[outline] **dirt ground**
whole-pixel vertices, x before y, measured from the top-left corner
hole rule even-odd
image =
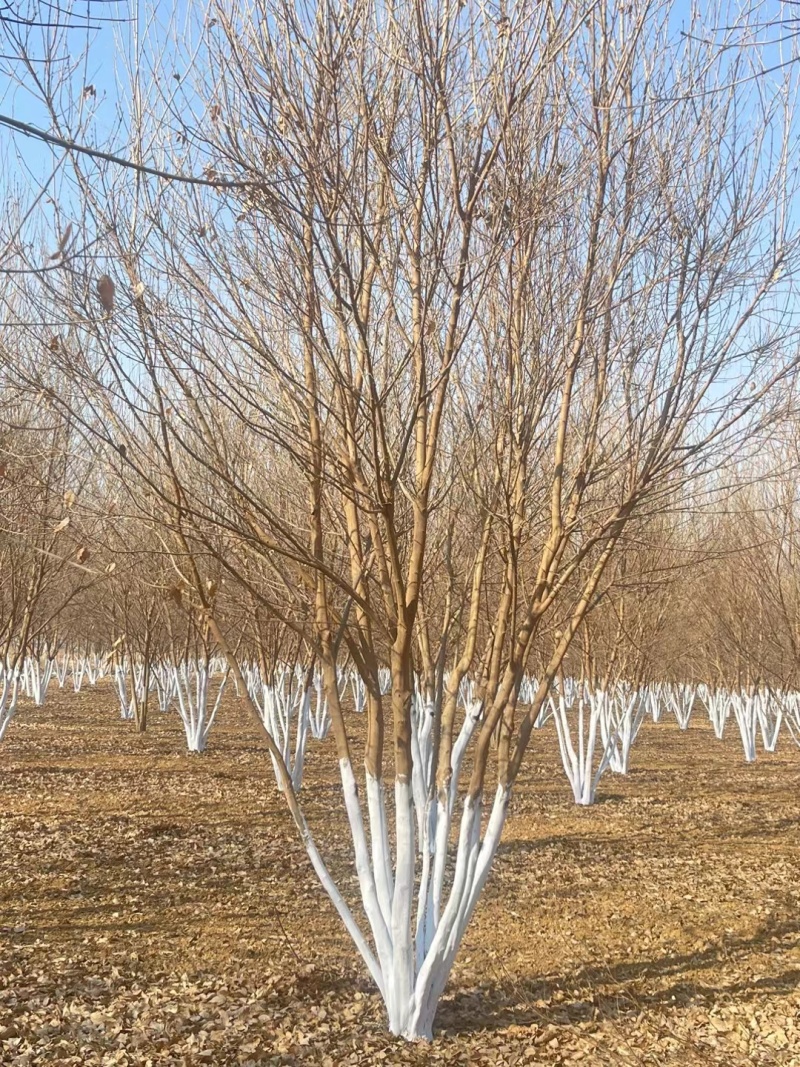
[[[145,737],[119,721],[111,688],[74,694],[52,688],[44,710],[22,706],[0,750],[0,1063],[4,1065],[296,1064],[633,1065],[800,1065],[800,752],[785,734],[777,751],[746,767],[733,721],[720,744],[699,711],[685,734],[671,721],[645,725],[633,752],[631,774],[603,778],[600,803],[585,811],[572,805],[551,724],[534,736],[492,877],[467,934],[440,1011],[434,1044],[409,1046],[388,1037],[379,1000],[311,869],[275,785],[265,746],[238,703],[226,703],[205,756],[187,756],[177,716],[155,714]],[[311,740],[302,799],[326,856],[349,895],[355,886],[329,753]]]

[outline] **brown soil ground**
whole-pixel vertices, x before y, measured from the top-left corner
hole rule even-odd
[[[605,776],[598,805],[583,811],[572,805],[551,724],[535,736],[490,883],[465,939],[438,1017],[434,1044],[408,1046],[387,1036],[379,1000],[312,871],[275,786],[266,750],[240,704],[226,703],[205,757],[187,756],[177,716],[155,714],[144,737],[119,721],[111,688],[75,695],[53,688],[43,711],[22,706],[0,750],[0,1064],[143,1065],[343,1064],[588,1065],[800,1065],[800,753],[785,734],[776,753],[745,766],[734,722],[720,744],[698,711],[686,734],[667,721],[642,728],[629,777]],[[354,883],[329,749],[310,741],[304,804],[328,860],[351,896]]]

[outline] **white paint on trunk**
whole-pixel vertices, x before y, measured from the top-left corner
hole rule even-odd
[[[400,1033],[412,994],[415,968],[415,955],[412,937],[412,914],[416,855],[412,793],[409,781],[398,778],[395,784],[396,864],[391,929],[393,948],[392,973],[387,985],[391,984],[395,1012],[390,1014],[390,1027],[394,1033]]]
[[[261,716],[265,726],[280,752],[282,760],[291,777],[295,793],[302,789],[305,752],[309,733],[311,701],[311,689],[305,687],[305,672],[298,664],[293,671],[286,667],[275,670],[272,685],[265,684],[258,669],[251,670],[246,679],[249,693]],[[271,754],[278,789],[283,789],[280,770],[276,763],[276,755]],[[294,744],[291,742],[294,729]]]
[[[44,705],[48,688],[54,672],[55,662],[54,658],[46,657],[43,662],[37,654],[36,656],[26,656],[23,663],[21,683],[25,694],[33,700],[35,706],[40,707]]]
[[[679,684],[670,686],[666,690],[667,701],[676,719],[681,730],[687,730],[689,725],[696,694],[696,687],[687,685]]]
[[[700,685],[697,690],[698,695],[705,705],[716,737],[719,741],[723,738],[725,725],[730,715],[731,705],[731,695],[724,690],[720,689],[712,689],[705,685]]]
[[[321,672],[315,672],[314,679],[315,705],[309,716],[309,724],[312,736],[315,740],[323,741],[327,738],[332,722],[328,709],[327,698],[324,693],[324,685]]]
[[[383,995],[391,1016],[394,1005],[394,987],[391,980],[393,954],[392,935],[386,922],[379,902],[375,879],[365,833],[356,780],[349,761],[343,758],[339,763],[344,801],[353,844],[356,869],[362,901],[376,947],[382,978]]]
[[[57,657],[54,664],[54,669],[60,690],[64,688],[69,667],[69,657],[67,653],[63,653],[61,656]]]
[[[2,741],[16,710],[20,681],[20,676],[17,670],[2,667],[0,671],[0,741]]]
[[[155,688],[160,712],[166,713],[173,701],[177,700],[178,690],[174,665],[167,662],[159,662],[151,665],[151,687]]]
[[[440,919],[434,921],[432,901],[433,861],[438,850],[422,849],[416,920],[416,938],[412,924],[417,856],[413,788],[407,780],[396,780],[394,789],[396,840],[396,865],[392,868],[384,783],[367,774],[366,793],[370,824],[371,850],[367,842],[356,778],[348,760],[339,760],[344,801],[350,829],[360,893],[375,949],[371,949],[315,850],[310,834],[304,840],[321,881],[347,926],[378,987],[385,1004],[390,1031],[410,1039],[430,1039],[435,1013],[464,933],[486,881],[500,838],[508,805],[509,789],[498,788],[483,844],[480,840],[481,799],[464,801],[452,885]],[[441,798],[439,824],[448,824],[448,804]]]
[[[764,750],[768,752],[775,752],[783,718],[783,710],[779,703],[774,700],[770,692],[763,690],[757,694],[757,705],[756,709]]]
[[[511,790],[498,785],[484,840],[480,843],[481,798],[473,802],[469,797],[465,800],[461,823],[453,884],[445,909],[416,978],[412,1003],[402,1035],[411,1040],[431,1039],[436,1010],[450,973],[457,951],[486,881],[500,840],[507,813]]]
[[[756,734],[758,719],[757,715],[756,694],[752,692],[737,692],[732,694],[732,710],[739,730],[743,748],[745,762],[750,763],[754,762],[756,758]]]
[[[188,752],[201,753],[206,751],[209,733],[218,712],[228,677],[227,671],[222,678],[213,705],[209,712],[209,702],[210,666],[202,662],[194,664],[184,662],[172,669],[172,685],[177,698],[178,712],[184,727]]]
[[[367,772],[366,777],[366,786],[372,853],[372,860],[378,900],[387,928],[390,926],[394,883],[392,859],[390,849],[385,800],[384,783]]]
[[[646,705],[640,693],[623,682],[617,682],[608,692],[598,691],[600,702],[600,726],[604,749],[610,749],[609,766],[614,773],[628,774],[631,748],[638,734],[645,716]],[[590,692],[589,697],[590,701],[594,698]]]
[[[360,896],[369,930],[362,931],[330,875],[304,822],[302,832],[308,854],[323,886],[346,925],[384,1000],[391,1032],[412,1039],[430,1039],[435,1013],[464,933],[485,884],[502,832],[510,794],[509,788],[498,788],[483,843],[481,839],[481,797],[464,799],[455,853],[451,858],[450,829],[459,792],[459,782],[466,750],[482,716],[482,705],[473,699],[466,700],[465,718],[451,753],[451,778],[437,796],[433,789],[433,730],[436,717],[434,698],[415,693],[416,705],[412,713],[412,776],[394,781],[394,820],[388,810],[388,795],[383,782],[366,772],[364,792],[370,829],[367,835],[358,782],[348,759],[339,760],[343,799],[348,822]],[[275,740],[290,772],[287,716],[273,720]],[[249,690],[257,690],[268,721],[268,694],[258,671],[242,672]],[[288,696],[287,688],[276,684],[275,708],[294,711],[294,699],[281,703],[280,692]],[[303,694],[309,733],[312,729],[311,691]],[[337,681],[352,688],[356,705],[358,689],[344,673]],[[446,892],[447,871],[453,859],[452,885]],[[295,768],[303,745],[294,744]],[[394,824],[394,863],[390,828]]]
[[[119,701],[121,718],[125,721],[132,721],[135,717],[134,708],[142,704],[145,696],[144,687],[145,668],[144,664],[131,663],[126,660],[114,667],[114,679]]]
[[[602,749],[595,769],[595,753],[598,738],[600,717],[603,713],[605,696],[600,689],[590,695],[584,687],[569,679],[564,679],[554,704],[557,733],[562,761],[576,804],[587,806],[594,803],[598,784],[602,775],[609,767],[612,752],[616,743],[616,733],[612,731]],[[573,743],[569,714],[573,707],[577,707],[575,731],[578,746],[577,752]],[[589,715],[585,713],[589,703]]]

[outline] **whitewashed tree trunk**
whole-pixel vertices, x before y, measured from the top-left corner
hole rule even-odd
[[[314,686],[315,702],[314,707],[309,714],[309,726],[312,736],[315,740],[322,741],[327,738],[331,725],[331,719],[328,709],[327,698],[324,693],[323,679],[320,672],[316,672],[314,678]]]
[[[477,699],[474,692],[474,685],[470,689],[463,704],[465,715],[460,731],[453,746],[450,763],[451,769],[451,781],[447,805],[448,816],[451,818],[454,810],[462,765],[469,744],[475,731],[481,720],[483,712],[483,702]]]
[[[261,687],[264,683],[260,669],[257,664],[250,662],[245,662],[240,665],[240,671],[248,692],[252,697],[256,694],[260,694]],[[236,690],[238,696],[238,685]],[[236,678],[234,674],[234,682]]]
[[[132,699],[128,691],[128,683],[127,676],[128,672],[127,665],[123,664],[117,664],[114,669],[114,682],[117,693],[120,710],[120,716],[123,721],[129,721],[133,719]],[[88,675],[91,683],[91,674]]]
[[[427,847],[429,851],[433,850],[434,833],[431,833],[430,820],[434,817],[435,805],[431,802],[433,769],[433,724],[437,709],[435,695],[430,692],[423,694],[418,687],[412,697],[412,794],[417,823],[417,839],[420,849]]]
[[[162,713],[166,713],[172,703],[177,697],[177,684],[175,680],[175,666],[166,662],[160,662],[152,665],[151,670],[151,686],[155,688],[159,709]]]
[[[610,750],[609,766],[613,773],[628,774],[631,747],[639,732],[646,713],[646,703],[639,692],[622,682],[618,682],[611,691],[600,698],[601,704],[600,726],[604,750]]]
[[[548,699],[547,701],[543,702],[534,722],[534,729],[540,729],[554,716],[554,704]]]
[[[87,654],[85,662],[85,674],[87,679],[92,687],[96,686],[99,676],[99,665],[97,657],[94,652]]]
[[[519,705],[530,705],[534,700],[538,687],[538,680],[529,675],[524,675],[520,683],[518,701]]]
[[[55,659],[54,668],[59,688],[63,690],[69,670],[70,657],[66,652]]]
[[[206,752],[208,736],[220,706],[228,675],[227,669],[223,674],[213,705],[209,712],[209,688],[211,676],[210,666],[202,662],[194,663],[185,662],[171,668],[172,685],[177,701],[178,712],[184,727],[188,751],[192,753]]]
[[[0,667],[0,741],[2,741],[16,710],[20,684],[20,674],[16,668]]]
[[[604,743],[600,727],[606,696],[602,690],[593,691],[569,678],[565,678],[559,687],[557,695],[550,698],[552,702],[562,761],[576,804],[587,806],[595,802],[599,780],[609,767],[616,740],[616,734],[612,731]],[[575,733],[577,748],[573,742],[568,713],[576,707]],[[600,739],[599,758],[595,769],[595,754]]]
[[[697,689],[698,695],[705,705],[716,737],[719,741],[723,738],[726,721],[730,715],[731,703],[731,695],[724,690],[718,688],[712,690],[709,686],[701,685]]]
[[[71,668],[72,683],[74,692],[77,693],[81,691],[83,680],[87,672],[87,659],[85,655],[75,654],[72,659]]]
[[[384,999],[391,1031],[408,1039],[431,1039],[435,1013],[465,930],[487,878],[501,836],[511,791],[498,786],[483,841],[480,837],[482,799],[464,798],[451,889],[444,898],[445,873],[450,855],[450,831],[464,754],[482,714],[482,704],[468,699],[467,712],[451,755],[451,783],[449,793],[431,804],[429,794],[425,801],[425,818],[415,819],[415,807],[419,816],[421,796],[412,783],[399,781],[394,785],[396,858],[392,859],[384,784],[367,774],[366,791],[369,832],[368,842],[355,775],[348,760],[339,761],[343,792],[353,845],[361,898],[376,951],[357,930],[353,937]],[[425,697],[415,713],[415,750],[426,751]],[[332,898],[350,930],[355,922],[334,887]],[[423,839],[418,848],[414,827],[421,826]],[[416,919],[413,905],[416,885]]]
[[[667,700],[670,708],[673,712],[680,728],[683,732],[688,729],[696,695],[696,687],[682,684],[677,684],[669,687],[666,691]]]
[[[123,721],[133,721],[135,717],[134,706],[143,702],[145,694],[144,689],[145,670],[143,664],[130,663],[127,659],[121,663],[114,666],[114,681],[118,697],[120,709],[120,716]]]
[[[435,1014],[463,936],[488,877],[500,839],[507,814],[510,797],[510,789],[498,786],[483,841],[480,837],[482,801],[467,797],[464,802],[452,885],[447,903],[440,917],[426,928],[414,982],[411,1003],[406,1011],[402,1011],[393,1031],[413,1040],[431,1038]]]
[[[766,690],[761,690],[756,694],[757,700],[756,709],[764,750],[771,753],[775,751],[783,718],[783,711],[779,702],[773,699],[772,694]]]
[[[756,733],[758,721],[757,696],[754,692],[736,692],[732,694],[732,710],[738,726],[743,747],[745,761],[749,763],[754,762],[756,758]]]
[[[531,675],[524,675],[521,681],[518,702],[522,704],[530,705],[535,698],[539,685],[539,680]],[[534,729],[541,729],[553,715],[553,703],[549,700],[542,703],[541,707],[534,722]]]
[[[659,723],[662,717],[665,705],[664,698],[664,686],[659,683],[654,683],[646,687],[645,694],[645,698],[647,709],[652,719],[653,723]]]
[[[367,693],[366,686],[363,680],[356,671],[351,671],[349,678],[350,686],[352,691],[354,708],[357,713],[363,714],[366,708],[367,700]]]
[[[790,735],[796,744],[800,747],[800,694],[796,692],[781,692],[780,697],[781,705],[784,712],[784,720]]]
[[[310,726],[311,687],[305,688],[305,674],[299,666],[294,672],[284,668],[276,669],[272,685],[261,684],[260,690],[251,691],[251,696],[258,709],[264,723],[279,750],[296,792],[302,788],[305,751]],[[271,754],[278,788],[283,789],[279,769],[275,763],[276,756]]]
[[[55,659],[45,658],[43,664],[39,656],[28,656],[24,659],[22,682],[26,695],[33,700],[35,706],[40,707],[44,705],[48,688],[54,671]]]

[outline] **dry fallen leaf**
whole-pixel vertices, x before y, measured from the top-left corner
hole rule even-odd
[[[800,1060],[800,990],[798,986],[797,854],[800,849],[800,751],[788,745],[748,768],[734,735],[716,743],[705,721],[682,733],[674,723],[646,724],[634,750],[632,774],[603,779],[599,805],[583,810],[571,804],[552,725],[537,732],[535,755],[522,770],[495,869],[465,937],[430,1045],[409,1045],[387,1034],[380,1001],[319,885],[275,787],[263,742],[231,689],[202,759],[186,756],[178,717],[153,709],[143,736],[121,721],[111,678],[73,694],[68,677],[63,691],[52,684],[43,709],[23,700],[0,751],[0,1064],[139,1065],[242,1065],[393,1067],[567,1067],[794,1067]],[[335,772],[314,744],[309,747],[302,803],[321,850],[350,901],[355,901],[355,877]],[[367,724],[346,710],[356,741]]]

